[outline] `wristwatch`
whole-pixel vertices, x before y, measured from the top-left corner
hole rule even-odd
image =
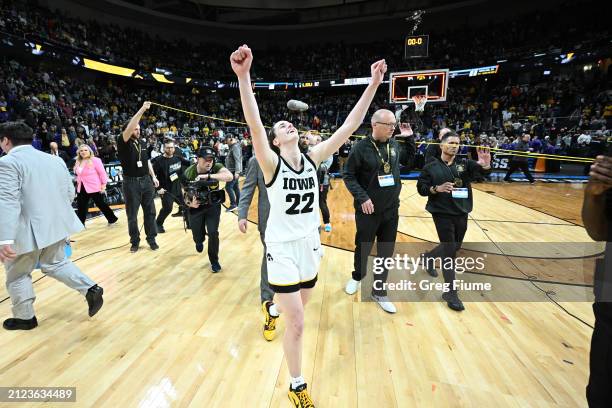
[[[430,187],[430,193],[433,194],[437,194],[436,187],[437,189],[437,186],[434,186]]]

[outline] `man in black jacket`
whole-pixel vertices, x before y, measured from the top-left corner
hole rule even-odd
[[[164,233],[165,231],[163,224],[165,220],[172,211],[173,203],[176,202],[179,206],[179,211],[181,211],[185,205],[182,197],[181,188],[182,169],[183,165],[191,166],[191,161],[175,156],[175,146],[173,141],[167,140],[164,144],[164,153],[152,160],[153,167],[159,181],[159,186],[157,190],[161,197],[162,208],[157,217],[156,222],[158,233]]]
[[[356,293],[365,274],[367,265],[367,257],[362,258],[362,254],[369,254],[376,238],[377,242],[377,253],[379,257],[391,257],[396,238],[399,216],[399,197],[401,189],[400,168],[400,148],[396,139],[392,137],[397,125],[395,115],[390,110],[382,109],[375,112],[371,119],[372,135],[355,143],[350,153],[343,172],[343,179],[348,189],[354,197],[355,219],[357,229],[355,238],[354,271],[345,288],[345,292],[350,295]],[[374,283],[372,290],[372,297],[386,312],[395,313],[395,306],[388,300],[387,293],[380,283],[386,283],[388,272],[385,270]],[[406,164],[412,163],[415,153],[415,145],[412,131],[409,124],[402,124],[400,128],[403,140],[406,145]]]
[[[612,339],[612,244],[611,240],[612,231],[612,150],[610,148],[607,156],[598,156],[590,169],[590,177],[585,192],[582,213],[585,228],[592,239],[598,241],[607,241],[604,258],[597,261],[594,279],[595,302],[593,308],[595,319],[595,324],[592,338],[590,356],[590,376],[586,391],[588,404],[590,408],[608,407],[612,401]]]
[[[428,196],[426,210],[431,213],[439,236],[440,245],[424,256],[429,267],[430,259],[441,258],[445,260],[450,258],[454,260],[456,253],[460,248],[467,229],[468,214],[473,210],[473,200],[471,182],[477,175],[490,173],[491,156],[488,148],[478,148],[478,162],[467,159],[455,159],[460,145],[460,137],[453,130],[443,136],[441,140],[441,158],[437,159],[426,165],[422,171],[417,183],[417,190],[421,196]],[[456,290],[452,289],[443,294],[443,298],[451,309],[459,311],[464,310],[464,306],[459,298]],[[443,268],[444,281],[452,287],[455,278],[454,268]],[[437,276],[435,269],[428,267],[428,271],[433,277]]]
[[[512,182],[511,177],[512,173],[519,169],[523,171],[524,175],[528,178],[529,182],[533,184],[535,181],[533,177],[530,172],[528,165],[528,157],[524,154],[520,155],[514,155],[510,161],[510,166],[503,180],[507,182]],[[527,153],[532,150],[529,146],[530,138],[530,134],[524,133],[521,139],[513,150],[521,152]]]

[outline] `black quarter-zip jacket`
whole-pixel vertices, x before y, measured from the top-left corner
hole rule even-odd
[[[456,158],[450,166],[443,162],[441,158],[437,158],[424,166],[417,183],[417,189],[420,195],[428,197],[428,201],[425,209],[432,214],[457,215],[464,215],[470,213],[473,208],[473,200],[471,184],[472,180],[480,174],[485,175],[490,174],[491,168],[484,170],[479,163],[473,160],[463,158],[459,159]],[[468,189],[468,198],[453,198],[451,193],[440,193],[432,194],[430,190],[431,187],[440,185],[446,182],[452,182],[459,177],[462,181],[462,187]]]
[[[343,174],[343,178],[346,186],[354,198],[354,206],[356,211],[361,211],[361,205],[369,199],[373,202],[375,213],[380,213],[399,206],[399,197],[401,189],[400,168],[400,155],[405,161],[404,165],[412,165],[415,154],[415,143],[413,137],[402,137],[402,145],[393,137],[384,143],[377,142],[370,136],[355,143],[348,157]],[[378,176],[384,175],[382,157],[384,161],[390,163],[394,182],[394,186],[380,187]],[[389,147],[389,159],[387,151],[387,143]],[[401,154],[403,148],[405,154]]]

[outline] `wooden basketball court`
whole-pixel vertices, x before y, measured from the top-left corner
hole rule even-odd
[[[144,242],[136,255],[129,252],[127,221],[122,212],[117,226],[108,227],[103,217],[88,222],[87,230],[73,237],[73,261],[105,289],[105,305],[95,318],[88,318],[85,299],[58,282],[35,271],[36,311],[40,326],[32,331],[0,332],[0,386],[76,386],[78,407],[290,407],[287,397],[288,377],[280,339],[285,324],[280,317],[277,338],[268,344],[260,334],[263,321],[259,301],[259,272],[262,250],[255,223],[257,215],[254,198],[247,235],[240,234],[234,213],[223,213],[220,228],[222,273],[212,275],[206,254],[196,254],[190,231],[184,232],[181,219],[169,217],[165,224],[166,233],[157,236],[161,249],[153,253]],[[360,295],[348,296],[342,291],[352,269],[355,225],[352,201],[342,182],[335,179],[328,198],[334,231],[321,234],[326,247],[316,290],[307,308],[302,370],[317,407],[586,407],[585,390],[589,372],[588,355],[592,330],[560,309],[542,293],[540,302],[466,302],[466,311],[456,314],[440,302],[396,303],[398,313],[388,316],[376,303],[360,302]],[[466,242],[591,242],[581,223],[582,184],[516,184],[485,183],[474,185],[474,210],[470,219]],[[397,242],[437,241],[434,224],[424,208],[426,199],[417,195],[414,181],[404,181]],[[573,277],[560,263],[559,269],[539,271],[538,279],[544,287],[559,291],[588,291],[592,272]],[[507,276],[493,278],[510,291],[534,290],[526,278],[510,271]],[[561,305],[589,324],[593,324],[590,302],[574,302]],[[3,286],[0,295],[0,316],[11,317],[10,303]],[[32,403],[19,407],[64,406],[69,404]]]

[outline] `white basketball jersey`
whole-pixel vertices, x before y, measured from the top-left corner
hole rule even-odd
[[[319,211],[319,186],[316,168],[311,158],[302,153],[302,170],[298,172],[290,167],[280,155],[275,173],[270,183],[266,184],[270,210],[265,233],[265,241],[271,243],[293,241],[310,235],[317,230],[320,224]]]

